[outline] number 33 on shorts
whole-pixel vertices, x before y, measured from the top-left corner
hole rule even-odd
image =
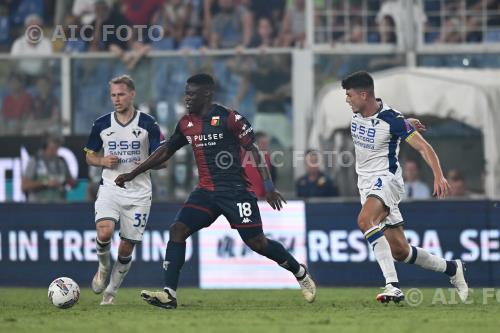
[[[133,227],[138,227],[143,228],[146,226],[147,220],[147,216],[148,214],[135,213],[135,219],[136,223],[133,224]]]

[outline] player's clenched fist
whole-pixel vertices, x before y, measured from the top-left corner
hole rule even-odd
[[[113,155],[109,155],[102,157],[101,162],[102,166],[108,168],[113,169],[118,165],[119,159],[117,156]]]
[[[124,183],[130,181],[134,178],[131,173],[126,173],[124,174],[120,174],[115,180],[115,184],[120,187],[124,188],[125,187]]]

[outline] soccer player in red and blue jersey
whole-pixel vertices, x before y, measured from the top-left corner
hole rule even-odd
[[[187,114],[180,119],[172,136],[163,144],[145,161],[132,171],[118,176],[114,182],[120,187],[140,174],[165,162],[179,149],[189,143],[192,147],[199,172],[199,183],[179,212],[170,228],[170,239],[168,243],[163,264],[165,283],[163,291],[142,291],[141,295],[144,300],[153,305],[170,309],[177,307],[176,291],[180,272],[185,260],[186,238],[201,229],[210,226],[221,214],[226,217],[232,228],[236,229],[245,243],[254,251],[274,261],[282,267],[294,274],[301,288],[304,298],[309,302],[313,302],[316,294],[316,286],[305,266],[299,263],[280,243],[265,237],[256,197],[250,190],[242,164],[242,152],[248,152],[253,155],[266,190],[266,199],[273,209],[281,210],[286,202],[274,186],[266,163],[261,163],[262,154],[255,143],[254,132],[249,122],[237,112],[212,102],[215,83],[209,74],[196,74],[188,79],[185,90],[185,103]]]

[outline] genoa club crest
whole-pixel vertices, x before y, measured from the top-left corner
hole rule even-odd
[[[220,117],[218,116],[213,116],[210,123],[212,127],[213,126],[219,126],[220,122]]]

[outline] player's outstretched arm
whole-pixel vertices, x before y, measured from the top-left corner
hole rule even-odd
[[[166,162],[163,163],[158,166],[152,168],[150,168],[154,170],[158,170],[162,169],[167,168],[168,163]],[[137,161],[136,160],[135,165],[139,165],[143,163],[143,161]]]
[[[138,175],[146,171],[159,166],[163,163],[167,161],[175,152],[170,149],[168,144],[163,144],[157,149],[142,163],[129,173],[121,174],[115,179],[115,184],[121,187],[124,187],[125,182],[131,181]]]
[[[281,210],[283,207],[283,203],[286,203],[286,201],[278,190],[274,186],[269,169],[268,168],[262,153],[257,146],[254,142],[253,144],[245,148],[252,153],[257,169],[263,180],[266,193],[266,199],[267,201],[273,209]]]
[[[418,132],[416,132],[408,138],[407,142],[415,149],[420,153],[427,164],[429,165],[433,172],[434,178],[434,186],[433,195],[439,198],[443,198],[447,196],[450,190],[450,186],[444,176],[440,164],[439,159],[437,155],[432,147]]]

